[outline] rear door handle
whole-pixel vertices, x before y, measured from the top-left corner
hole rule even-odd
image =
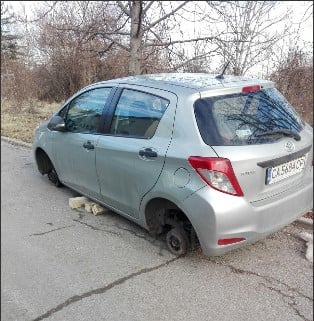
[[[84,142],[83,146],[85,149],[92,150],[94,149],[94,145],[89,141],[85,143]]]
[[[158,155],[156,151],[154,151],[150,148],[146,148],[139,151],[139,156],[146,158],[150,158],[157,157]]]

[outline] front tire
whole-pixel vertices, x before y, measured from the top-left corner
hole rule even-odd
[[[166,236],[166,243],[169,250],[172,254],[179,256],[186,254],[188,249],[188,239],[186,234],[183,228],[177,227],[176,227],[168,231],[168,232]]]
[[[48,175],[48,179],[52,182],[54,186],[59,187],[63,186],[63,185],[59,179],[59,178],[55,169],[54,168],[53,166],[52,168],[49,172]]]

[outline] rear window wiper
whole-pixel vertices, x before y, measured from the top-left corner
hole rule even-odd
[[[283,134],[281,135],[292,137],[297,141],[301,140],[301,136],[296,132],[288,129],[276,129],[278,130],[267,131],[259,134],[255,134],[256,137],[267,136],[272,135]]]

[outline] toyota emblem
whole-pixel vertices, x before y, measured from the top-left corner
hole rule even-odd
[[[286,151],[291,152],[295,149],[295,146],[293,142],[291,141],[287,141],[284,146]]]

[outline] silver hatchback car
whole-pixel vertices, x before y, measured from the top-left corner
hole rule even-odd
[[[129,77],[96,83],[86,87],[68,99],[50,119],[36,128],[33,146],[34,155],[40,174],[46,174],[56,186],[65,185],[133,221],[156,235],[164,235],[169,250],[176,255],[182,255],[199,243],[205,255],[221,255],[228,251],[256,241],[284,227],[313,208],[313,128],[305,123],[270,81],[231,76],[218,76],[206,74],[170,73]]]

